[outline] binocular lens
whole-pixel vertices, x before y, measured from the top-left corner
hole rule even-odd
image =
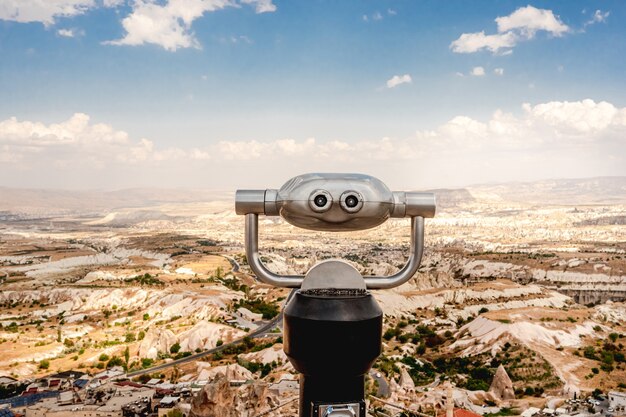
[[[357,206],[359,201],[357,197],[352,195],[353,196],[349,196],[345,199],[345,203],[348,208],[353,208]]]
[[[327,197],[325,195],[321,194],[318,195],[314,197],[314,204],[318,207],[320,208],[325,207],[328,201]]]

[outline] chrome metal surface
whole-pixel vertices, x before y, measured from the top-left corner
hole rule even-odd
[[[357,403],[351,403],[349,404],[342,404],[324,405],[320,405],[318,415],[320,417],[359,417],[360,405]]]
[[[296,288],[300,288],[305,276],[299,275],[282,275],[276,274],[266,268],[260,259],[258,247],[258,214],[252,213],[245,216],[245,245],[247,260],[252,270],[260,281],[274,286]],[[394,275],[388,276],[369,276],[363,277],[367,289],[384,289],[396,287],[408,281],[418,270],[423,253],[424,237],[424,218],[416,217],[411,220],[411,237],[409,257],[404,267]],[[348,277],[347,269],[343,276]],[[341,285],[333,281],[332,285]],[[342,285],[337,288],[347,288]],[[336,260],[333,262],[346,262]],[[318,275],[319,270],[313,274]],[[309,272],[315,269],[316,265]]]
[[[279,214],[278,208],[276,205],[276,199],[278,190],[274,189],[265,189],[264,204],[265,216],[278,216]]]
[[[260,258],[258,247],[258,214],[254,213],[248,213],[245,218],[245,247],[247,260],[250,267],[260,281],[270,285],[281,287],[299,288],[304,278],[302,275],[278,275],[268,270],[263,264]]]
[[[436,208],[436,201],[434,193],[409,192],[405,192],[405,202],[406,210],[405,217],[414,217],[418,216],[426,218],[431,218],[435,216]]]
[[[251,213],[264,214],[265,212],[265,198],[266,190],[237,190],[235,198],[235,208],[236,214],[242,215]]]
[[[301,287],[302,290],[327,289],[361,289],[365,290],[366,286],[362,276],[351,264],[341,260],[331,259],[319,263],[313,266],[306,274]]]
[[[236,214],[245,214],[245,243],[248,262],[252,270],[262,282],[275,286],[296,288],[302,286],[304,275],[278,275],[267,269],[262,263],[258,250],[258,214],[272,216],[280,215],[291,224],[302,228],[323,231],[350,231],[368,229],[381,224],[389,218],[411,217],[411,238],[409,255],[406,265],[396,274],[389,276],[368,276],[361,279],[368,289],[383,289],[396,287],[408,281],[417,271],[423,254],[424,240],[424,217],[434,217],[436,208],[434,193],[406,192],[391,192],[379,179],[361,174],[306,174],[292,178],[278,190],[238,190],[236,196]],[[339,278],[317,284],[310,288],[345,288],[355,282],[357,271],[347,264],[351,270],[339,264],[330,264],[335,266],[329,276],[342,277],[345,271],[345,283]],[[327,267],[323,263],[313,267],[306,276],[326,275],[322,270]],[[355,197],[351,203],[345,203],[348,197]]]
[[[368,289],[384,289],[393,288],[401,285],[413,277],[420,265],[423,254],[424,242],[424,219],[421,217],[413,217],[411,220],[411,240],[410,244],[409,257],[404,267],[398,272],[390,276],[368,276],[364,277],[365,282]]]
[[[362,230],[378,226],[389,218],[393,209],[393,193],[379,180],[370,176],[359,174],[305,174],[291,179],[279,189],[276,203],[281,216],[292,225],[307,229],[322,231],[347,231]],[[342,208],[342,196],[345,204],[346,192],[351,192],[360,197],[359,209]],[[317,194],[323,194],[329,196],[330,207],[325,207],[321,210],[315,210],[311,201]]]
[[[344,192],[340,197],[340,206],[345,212],[353,214],[358,212],[362,208],[364,203],[364,199],[362,195],[356,191],[350,190]]]
[[[333,197],[328,191],[320,189],[316,189],[310,194],[308,202],[310,209],[317,213],[323,213],[327,211],[332,207],[333,201]]]

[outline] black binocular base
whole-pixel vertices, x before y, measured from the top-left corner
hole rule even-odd
[[[364,375],[347,378],[332,374],[324,377],[318,376],[312,376],[300,375],[300,416],[313,417],[366,417],[366,408],[364,398]]]

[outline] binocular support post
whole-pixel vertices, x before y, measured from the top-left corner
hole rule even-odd
[[[383,312],[368,289],[387,289],[402,285],[413,277],[420,266],[424,247],[424,219],[435,216],[436,204],[434,193],[424,192],[393,192],[377,178],[361,174],[319,174],[311,173],[292,178],[279,189],[251,190],[238,190],[235,197],[235,212],[245,216],[245,250],[249,266],[259,280],[272,286],[298,288],[283,310],[283,349],[292,365],[300,374],[300,417],[367,417],[364,386],[365,377],[382,351]],[[373,228],[392,218],[411,218],[410,249],[406,264],[396,273],[390,276],[362,276],[354,266],[340,259],[325,260],[316,264],[304,275],[279,275],[268,270],[260,259],[258,239],[258,218],[260,214],[267,216],[279,216],[294,226],[309,230],[335,232],[351,232]]]
[[[364,277],[365,282],[368,289],[386,289],[396,287],[403,284],[413,277],[420,265],[423,253],[424,245],[424,218],[420,216],[411,217],[411,229],[409,257],[404,267],[395,274],[388,276],[368,276]],[[260,259],[258,241],[258,213],[249,213],[245,215],[245,247],[248,264],[259,280],[267,284],[279,287],[300,288],[304,277],[303,275],[279,275],[270,271],[265,267]]]

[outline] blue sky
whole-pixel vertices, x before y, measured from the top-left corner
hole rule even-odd
[[[67,188],[116,188],[159,185],[228,188],[244,183],[254,186],[273,186],[302,171],[356,171],[374,173],[401,187],[451,186],[479,182],[626,174],[626,5],[621,1],[548,1],[538,2],[494,1],[362,1],[178,0],[47,0],[0,0],[0,185]]]

